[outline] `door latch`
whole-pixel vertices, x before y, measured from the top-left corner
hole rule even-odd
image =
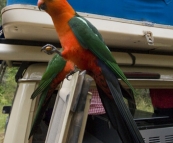
[[[147,41],[148,45],[154,45],[154,38],[152,32],[148,31],[144,31],[144,34]]]

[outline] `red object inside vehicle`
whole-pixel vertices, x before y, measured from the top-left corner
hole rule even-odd
[[[173,108],[173,89],[150,89],[150,94],[153,106],[157,108]]]

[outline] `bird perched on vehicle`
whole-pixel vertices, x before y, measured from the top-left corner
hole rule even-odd
[[[109,103],[104,103],[105,98],[109,99],[113,98],[117,109],[117,115],[120,115],[129,131],[128,133],[131,135],[131,141],[136,143],[140,142],[144,142],[134,121],[123,100],[122,95],[117,78],[121,79],[131,88],[134,93],[134,89],[129,82],[117,64],[110,51],[104,42],[101,35],[98,31],[89,21],[77,14],[70,4],[65,0],[38,0],[38,7],[46,11],[50,15],[52,19],[62,47],[62,52],[57,52],[56,48],[52,50],[60,54],[64,59],[71,61],[81,70],[86,70],[94,79],[96,83],[98,88],[101,92],[105,94],[104,98],[101,97],[103,104],[107,113],[110,115],[108,115],[111,119],[111,111],[108,113]],[[123,140],[123,137],[120,138]]]
[[[75,71],[75,67],[73,63],[69,61],[65,61],[60,55],[56,54],[49,63],[46,69],[38,86],[31,96],[31,99],[33,99],[37,96],[40,95],[40,97],[38,105],[36,112],[31,129],[30,133],[29,138],[32,136],[40,122],[41,122],[43,116],[46,110],[48,104],[51,98],[54,91],[60,82],[62,82],[71,71],[72,73],[74,69]]]
[[[35,99],[36,96],[40,95],[40,99],[33,122],[29,137],[29,138],[33,135],[37,128],[37,127],[41,121],[50,100],[54,91],[60,82],[64,80],[66,77],[67,79],[69,75],[77,70],[73,63],[68,61],[68,62],[63,59],[60,55],[56,54],[49,63],[44,74],[43,75],[41,80],[38,86],[31,96],[31,99]],[[132,102],[133,102],[127,92],[127,95],[126,92],[121,86],[121,88],[125,94],[122,94],[127,96],[124,97],[131,101]],[[51,45],[45,45],[46,50],[49,51],[51,47],[49,46]]]

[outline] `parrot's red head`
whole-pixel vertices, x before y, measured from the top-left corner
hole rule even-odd
[[[54,13],[54,14],[61,13],[67,10],[69,10],[69,5],[67,1],[65,0],[38,0],[37,5],[40,10],[44,10],[49,14],[52,16],[51,14]]]
[[[48,14],[49,12],[49,15],[52,10],[55,11],[53,10],[55,6],[56,8],[57,6],[57,11],[60,7],[61,9],[60,4],[62,3],[64,3],[62,2],[66,0],[38,0],[37,5],[40,10],[45,10]]]
[[[53,21],[55,27],[58,32],[59,35],[61,33],[59,33],[60,31],[59,30],[63,31],[67,29],[68,28],[63,26],[68,24],[67,23],[69,20],[70,19],[74,16],[76,12],[75,11],[67,1],[68,0],[38,0],[37,4],[39,9],[41,10],[41,9],[46,11],[51,17]],[[68,27],[69,29],[69,26]]]

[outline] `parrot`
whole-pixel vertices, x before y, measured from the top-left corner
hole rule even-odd
[[[136,125],[130,112],[124,102],[118,79],[119,78],[126,83],[135,95],[135,91],[134,89],[116,62],[109,49],[104,42],[102,36],[94,25],[91,24],[88,20],[81,16],[77,14],[70,4],[65,0],[38,0],[37,4],[39,9],[47,12],[51,17],[57,33],[60,42],[62,47],[62,51],[58,51],[55,46],[52,50],[62,56],[65,60],[73,62],[78,68],[82,70],[86,70],[88,74],[94,78],[99,94],[109,118],[110,118],[112,124],[118,131],[122,141],[126,142],[145,143]],[[129,139],[126,139],[122,136],[125,135]],[[113,99],[115,102],[110,101],[109,99]],[[120,120],[122,125],[118,125]],[[123,135],[120,134],[123,133]]]
[[[98,91],[103,104],[106,111],[110,117],[110,119],[111,123],[115,126],[113,127],[117,126],[118,129],[121,134],[124,138],[122,139],[126,141],[123,142],[129,142],[129,138],[127,133],[126,135],[127,130],[126,132],[123,131],[127,128],[124,125],[122,118],[118,115],[117,114],[119,114],[117,110],[116,112],[116,107],[113,102],[110,98],[104,98],[107,96],[103,96],[108,93],[105,93],[101,90],[103,89],[98,88],[100,87],[98,85],[97,88]],[[130,102],[131,102],[133,106],[135,105],[133,105],[135,101],[134,102],[134,98],[135,97],[131,96],[131,94],[125,89],[124,88],[119,82],[120,88],[124,97],[125,98]],[[51,47],[55,47],[52,45],[48,44],[44,46],[43,45],[42,49],[45,53],[49,54],[49,55],[54,53],[54,50],[50,50]],[[69,75],[73,74],[75,71],[76,70],[72,70],[66,77],[67,79],[68,75]],[[111,119],[116,119],[114,118],[119,119],[115,121]],[[96,83],[98,82],[95,79]],[[122,128],[124,128],[123,130],[122,132]],[[92,76],[91,73],[90,75]],[[113,114],[114,112],[115,114]]]
[[[60,55],[56,54],[49,63],[45,72],[43,75],[38,87],[37,88],[33,93],[31,96],[31,99],[33,99],[41,93],[40,99],[34,120],[32,126],[32,128],[30,132],[29,138],[33,135],[43,116],[49,102],[52,96],[52,94],[60,82],[65,78],[69,79],[68,78],[68,76],[72,74],[78,70],[75,65],[71,62],[68,61],[68,62],[63,59]],[[125,92],[123,92],[124,94],[122,95],[126,95],[125,98],[129,100],[132,104],[133,102],[133,101],[130,97],[127,91],[121,86],[121,90]],[[50,50],[50,45],[45,45],[45,46],[49,52]],[[60,73],[61,72],[63,73]],[[53,76],[50,76],[51,75]]]
[[[55,54],[49,63],[44,73],[38,86],[31,96],[31,99],[33,99],[39,95],[40,95],[40,97],[38,105],[31,129],[30,133],[29,138],[33,135],[37,127],[41,121],[45,111],[54,91],[60,82],[62,82],[68,75],[74,71],[75,71],[75,67],[73,63],[69,61],[65,61],[60,55],[56,54]]]

